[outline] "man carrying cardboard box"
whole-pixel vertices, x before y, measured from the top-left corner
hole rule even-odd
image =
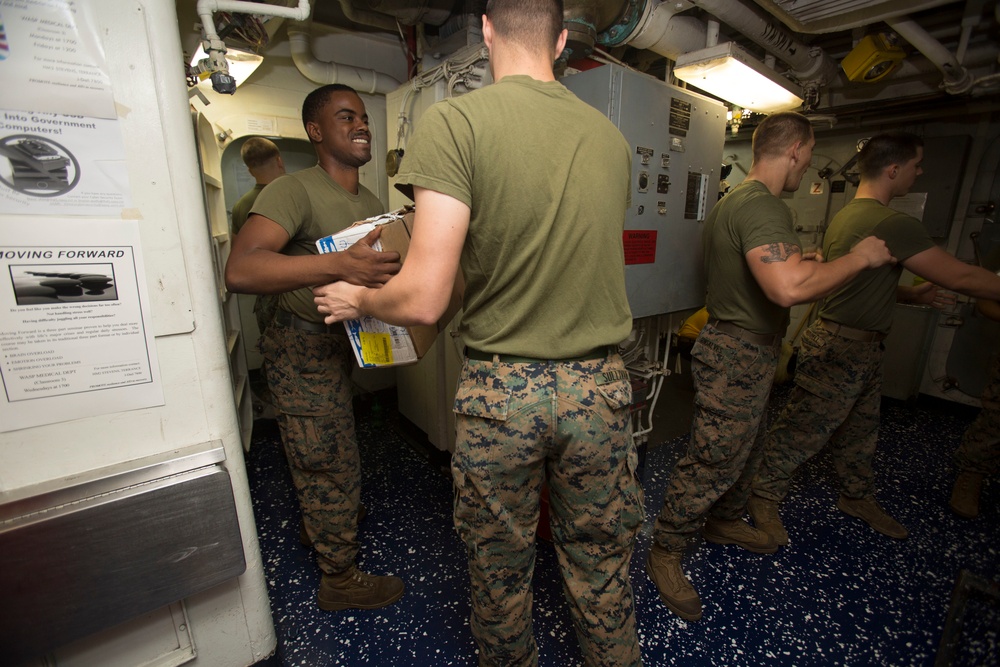
[[[427,353],[434,343],[440,329],[449,323],[461,306],[463,284],[460,274],[453,288],[452,300],[438,325],[423,325],[401,326],[389,324],[370,316],[345,321],[344,325],[360,368],[376,368],[415,363]],[[414,215],[414,206],[408,205],[398,210],[363,220],[337,233],[317,240],[316,244],[321,253],[345,251],[376,228],[380,229],[380,239],[374,248],[394,251],[400,253],[400,262],[404,261],[408,250]]]
[[[644,513],[630,420],[631,383],[616,345],[630,334],[632,323],[625,289],[623,231],[630,190],[630,147],[611,122],[555,80],[552,63],[564,48],[563,3],[558,0],[489,0],[482,30],[495,84],[433,105],[421,118],[402,163],[399,181],[414,186],[416,207],[413,235],[401,273],[378,290],[338,283],[313,290],[329,323],[368,314],[396,324],[434,324],[445,311],[460,264],[466,282],[460,332],[468,351],[455,400],[457,440],[451,466],[456,490],[454,525],[467,546],[472,598],[471,626],[482,666],[538,664],[538,653],[531,626],[532,579],[542,483],[549,483],[552,533],[571,613],[586,665],[641,665],[628,565]]]
[[[399,253],[376,252],[371,246],[378,238],[378,229],[344,252],[320,254],[314,242],[359,220],[384,212],[380,200],[359,182],[359,168],[371,159],[370,134],[363,101],[351,87],[332,83],[308,94],[302,108],[303,123],[319,159],[317,166],[280,177],[262,190],[244,227],[235,238],[226,269],[227,288],[238,293],[279,294],[279,307],[261,342],[268,384],[279,412],[278,422],[308,536],[315,548],[322,577],[317,599],[321,609],[372,608],[388,605],[401,598],[405,587],[398,577],[369,575],[356,569],[357,525],[360,500],[360,460],[355,436],[350,378],[352,353],[342,325],[328,327],[313,303],[310,286],[340,280],[377,288],[399,270]]]

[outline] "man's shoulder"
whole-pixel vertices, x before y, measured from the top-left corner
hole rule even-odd
[[[854,199],[834,215],[829,226],[829,231],[833,232],[858,226],[874,226],[886,223],[903,226],[920,225],[919,220],[905,213],[897,211],[875,199]]]
[[[266,193],[271,196],[279,193],[296,192],[300,192],[308,189],[308,184],[316,177],[311,173],[306,172],[314,172],[313,167],[295,172],[283,174],[272,181],[261,191],[261,194]]]
[[[254,187],[243,194],[234,205],[234,208],[242,206],[250,206],[258,196],[262,189],[259,185],[255,185]]]
[[[782,213],[788,211],[787,207],[780,198],[773,195],[759,182],[744,181],[719,201],[720,211],[724,211],[735,222],[743,222],[747,224],[762,224],[768,221],[760,216],[763,211],[775,211]]]

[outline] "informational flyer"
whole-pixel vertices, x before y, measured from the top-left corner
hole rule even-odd
[[[64,214],[120,217],[122,209],[131,207],[131,201],[124,144],[119,121],[51,113],[29,112],[0,109],[0,213],[39,215]]]
[[[0,377],[3,391],[0,403],[0,431],[14,430],[97,415],[164,405],[151,321],[137,225],[134,221],[33,219],[29,228],[0,227],[0,352]]]
[[[92,3],[73,0],[0,0],[0,42],[0,90],[5,90],[4,107],[15,110],[57,113],[77,113],[85,116],[108,119],[117,117],[112,90],[98,28],[92,14]]]

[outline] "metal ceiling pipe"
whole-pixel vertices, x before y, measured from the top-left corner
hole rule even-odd
[[[312,39],[308,23],[290,22],[287,27],[288,38],[293,62],[300,73],[309,80],[322,85],[336,83],[349,85],[360,93],[377,94],[384,95],[398,88],[402,83],[390,75],[370,69],[361,68],[320,60],[313,54]]]
[[[211,38],[218,38],[215,29],[215,24],[212,16],[214,12],[221,11],[235,13],[278,17],[299,20],[306,20],[310,14],[310,5],[308,0],[299,0],[297,7],[292,7],[271,5],[263,2],[252,2],[240,0],[198,0],[196,10],[207,36]]]
[[[966,68],[961,65],[954,55],[912,20],[906,19],[893,19],[886,22],[895,32],[912,45],[933,63],[944,75],[943,87],[949,94],[961,94],[970,90],[974,86],[974,81]]]
[[[446,22],[451,15],[455,0],[350,0],[347,2],[356,8],[360,5],[365,5],[368,10],[392,16],[401,23],[405,25],[415,25],[420,22],[438,26]],[[341,3],[343,7],[344,0]]]
[[[647,4],[636,28],[624,41],[633,48],[649,50],[673,60],[685,53],[704,48],[708,40],[708,27],[701,21],[693,17],[676,15],[690,7],[690,3],[668,2],[660,2],[654,6],[650,3]]]
[[[601,32],[614,24],[636,0],[614,0],[610,1],[594,0],[566,0],[564,4],[564,25],[569,34],[564,54],[569,59],[583,58],[592,53]]]
[[[212,64],[213,71],[228,73],[228,65],[225,57],[226,49],[224,40],[220,39],[215,27],[214,12],[218,11],[304,20],[310,16],[310,7],[309,0],[299,0],[298,7],[276,6],[261,2],[249,2],[241,0],[198,0],[196,8],[205,35],[204,42],[208,59]]]
[[[395,18],[380,12],[359,9],[355,7],[351,0],[340,0],[341,9],[347,19],[358,24],[373,27],[392,32],[396,32],[397,28],[397,22]]]
[[[811,81],[825,78],[836,71],[837,65],[819,47],[809,47],[796,38],[787,30],[773,20],[763,17],[740,0],[690,0],[694,4],[708,12],[733,29],[751,40],[789,66],[792,74],[801,81]]]

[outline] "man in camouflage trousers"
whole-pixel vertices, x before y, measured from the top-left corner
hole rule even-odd
[[[344,252],[319,254],[315,240],[340,231],[354,222],[384,212],[380,200],[360,183],[359,168],[371,159],[370,136],[364,102],[349,86],[330,84],[309,93],[302,106],[303,124],[319,159],[316,166],[277,178],[261,191],[244,226],[236,236],[226,269],[227,288],[236,293],[277,294],[278,307],[261,341],[268,383],[278,414],[278,423],[308,538],[316,552],[321,579],[316,602],[322,610],[381,607],[397,601],[404,592],[403,582],[395,576],[373,576],[357,569],[355,562],[359,550],[357,527],[360,503],[361,468],[354,426],[350,377],[354,357],[342,325],[328,326],[314,304],[310,286],[340,279],[366,285],[379,286],[399,269],[399,253],[377,253],[371,247],[378,234],[374,232]]]
[[[423,115],[409,144],[398,180],[415,186],[416,218],[406,261],[399,275],[377,290],[359,289],[340,283],[315,290],[320,310],[332,321],[367,313],[394,324],[433,323],[443,314],[460,264],[466,285],[460,331],[467,352],[455,400],[458,439],[451,463],[456,492],[454,514],[456,529],[467,546],[472,598],[471,626],[482,666],[525,667],[538,664],[538,649],[532,633],[532,583],[542,484],[549,484],[552,533],[570,612],[586,665],[633,667],[641,663],[628,567],[643,514],[630,421],[631,381],[616,347],[632,330],[625,286],[622,237],[631,177],[629,144],[607,118],[554,81],[553,64],[566,41],[561,0],[489,0],[483,20],[484,39],[495,84],[436,104]]]
[[[825,235],[824,252],[828,260],[837,261],[860,239],[874,235],[883,239],[900,264],[869,269],[825,298],[819,310],[819,319],[804,332],[791,397],[769,433],[762,462],[753,481],[748,508],[756,526],[765,531],[781,546],[790,540],[777,512],[777,505],[786,495],[795,470],[829,443],[840,482],[839,510],[860,519],[880,533],[896,539],[905,539],[909,532],[880,506],[874,496],[873,462],[878,437],[884,347],[882,343],[891,326],[900,275],[903,267],[936,285],[974,296],[994,299],[1000,294],[1000,278],[987,270],[961,262],[935,245],[920,220],[888,208],[893,197],[906,195],[922,170],[923,140],[908,132],[893,132],[872,136],[857,155],[860,183],[855,198],[833,218]]]
[[[709,319],[692,350],[692,370],[696,393],[691,438],[686,452],[675,465],[654,530],[654,542],[647,561],[647,571],[667,608],[688,621],[702,618],[702,601],[680,566],[683,554],[700,532],[708,542],[737,545],[756,553],[772,553],[778,548],[771,536],[742,521],[760,443],[756,437],[764,414],[791,305],[812,300],[837,288],[866,268],[892,261],[884,243],[874,238],[866,239],[838,262],[822,263],[801,253],[790,212],[778,194],[796,190],[809,164],[815,142],[809,120],[796,113],[776,113],[763,120],[753,134],[753,163],[745,180],[718,202],[706,220],[703,240],[707,275],[707,304]]]
[[[966,431],[961,444],[954,457],[957,474],[949,504],[952,511],[963,518],[973,519],[978,516],[982,484],[987,477],[995,475],[1000,465],[1000,354],[996,355],[991,366],[988,384],[981,394],[981,411]],[[1000,302],[980,298],[977,302],[977,311],[990,319],[1000,322]]]

